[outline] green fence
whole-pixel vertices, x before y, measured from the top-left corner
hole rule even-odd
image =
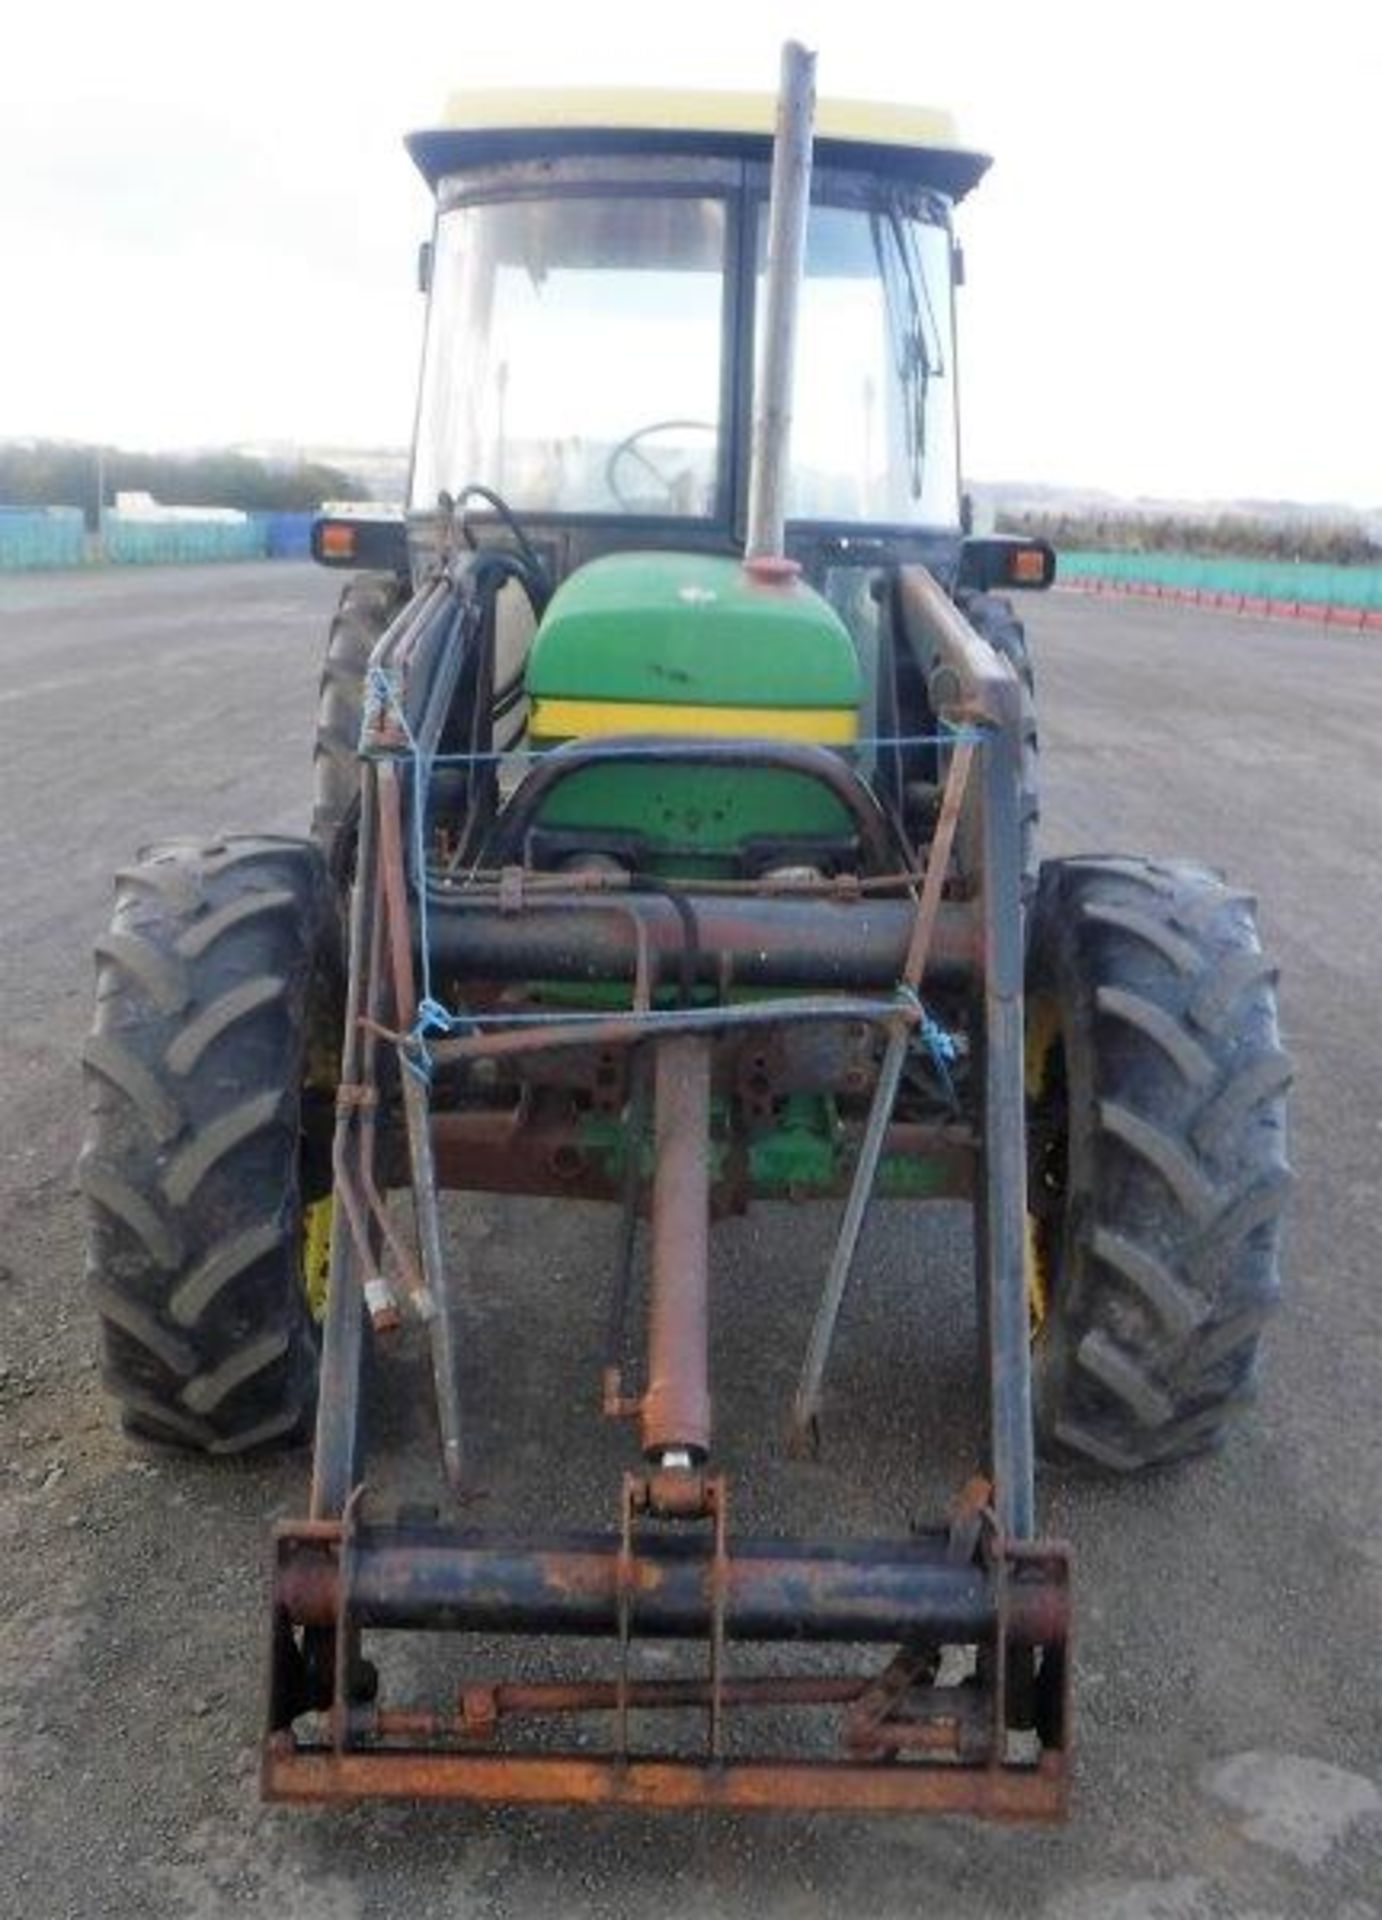
[[[1382,612],[1382,567],[1298,563],[1233,556],[1202,557],[1168,553],[1061,551],[1058,558],[1058,579],[1068,583],[1086,581],[1209,597],[1223,596],[1248,602],[1355,609],[1360,613]]]
[[[105,520],[105,557],[115,564],[174,564],[264,558],[268,549],[263,521],[222,522],[164,521],[108,513]]]
[[[80,509],[59,509],[29,511],[0,511],[0,569],[42,569],[75,567],[84,560],[84,520]]]

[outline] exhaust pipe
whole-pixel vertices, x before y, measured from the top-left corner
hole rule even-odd
[[[783,48],[768,218],[768,253],[761,353],[755,398],[745,562],[780,558],[785,551],[785,502],[789,468],[791,413],[797,319],[810,197],[815,89],[815,55],[791,40]]]

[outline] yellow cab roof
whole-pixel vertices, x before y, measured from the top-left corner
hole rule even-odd
[[[408,137],[408,150],[432,186],[448,171],[493,161],[601,151],[724,153],[753,157],[766,156],[774,130],[777,102],[772,94],[733,91],[599,88],[520,88],[453,92],[437,124]],[[816,102],[815,139],[821,161],[870,166],[935,186],[959,198],[975,184],[989,164],[987,157],[962,144],[950,113],[916,105],[827,98]]]

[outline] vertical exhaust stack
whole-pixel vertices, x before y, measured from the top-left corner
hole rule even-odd
[[[789,470],[791,415],[797,318],[810,196],[815,89],[815,55],[791,40],[783,47],[768,219],[768,251],[764,315],[756,385],[745,556],[750,571],[757,571],[755,563],[783,559],[785,550],[785,501]]]

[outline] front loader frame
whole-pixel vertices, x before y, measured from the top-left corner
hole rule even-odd
[[[940,802],[925,863],[859,881],[687,883],[680,905],[656,891],[533,871],[521,859],[441,885],[426,866],[425,780],[449,683],[464,652],[469,560],[450,557],[379,642],[371,669],[334,1161],[336,1196],[310,1517],[277,1530],[263,1786],[270,1799],[322,1802],[370,1797],[952,1811],[1029,1820],[1062,1816],[1069,1774],[1069,1574],[1064,1546],[1035,1540],[1026,1286],[1018,685],[922,566],[889,576],[885,612],[946,729]],[[784,1542],[736,1535],[727,1477],[711,1466],[706,1275],[711,1210],[735,1204],[736,1167],[710,1165],[710,1086],[745,1033],[845,1020],[885,1036],[792,1418],[798,1444],[811,1444],[830,1341],[883,1153],[940,1168],[941,1192],[972,1199],[988,1453],[945,1524],[898,1541]],[[385,1326],[397,1311],[380,1275],[384,1252],[428,1321],[444,1473],[453,1493],[465,1489],[464,1415],[455,1366],[463,1277],[447,1270],[436,1198],[440,1187],[605,1198],[651,1216],[651,1301],[645,1392],[628,1398],[613,1347],[604,1372],[605,1412],[638,1417],[644,1469],[626,1476],[609,1533],[523,1537],[375,1512],[360,1417],[368,1319]],[[429,1076],[467,1062],[557,1058],[652,1062],[627,1080],[629,1112],[651,1108],[652,1179],[641,1183],[632,1149],[620,1178],[550,1111],[434,1108]],[[608,1639],[615,1671],[605,1679],[463,1680],[443,1707],[380,1700],[361,1636],[420,1630]],[[924,995],[943,986],[972,1000],[976,1102],[974,1123],[929,1127],[893,1118],[902,1064],[929,1035]],[[532,980],[628,982],[629,1009],[596,1015],[505,1017],[502,990]],[[815,1709],[837,1718],[836,1754],[746,1751],[739,1731],[758,1707]],[[745,1642],[849,1647],[849,1672],[734,1673],[733,1648]],[[702,1753],[640,1744],[638,1717],[679,1709],[705,1717]],[[630,1653],[646,1637],[699,1645],[695,1671],[676,1678],[637,1678]],[[437,971],[483,988],[440,1040],[428,985]],[[552,1750],[551,1730],[576,1715],[603,1717],[610,1741]],[[716,994],[670,1010],[652,1004],[662,968]],[[403,1243],[382,1196],[411,1186],[419,1251]],[[968,1678],[949,1680],[942,1652],[972,1649]],[[838,758],[811,748],[824,779],[838,779]],[[627,743],[595,741],[581,753],[628,751]],[[560,749],[527,778],[550,780]]]

